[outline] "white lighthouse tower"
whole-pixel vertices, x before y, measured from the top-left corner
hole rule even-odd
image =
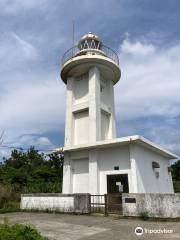
[[[83,193],[100,194],[122,192],[142,193],[149,192],[173,192],[172,182],[170,172],[168,172],[169,159],[174,159],[176,156],[145,139],[139,136],[133,136],[121,138],[116,138],[116,129],[114,99],[114,85],[119,81],[121,74],[119,64],[118,55],[111,49],[105,46],[98,36],[88,33],[81,38],[77,46],[73,47],[65,53],[62,60],[61,78],[67,86],[66,109],[65,135],[63,184],[63,193]]]
[[[78,44],[78,46],[71,49],[65,53],[61,73],[61,78],[67,85],[67,100],[65,132],[65,146],[68,147],[81,144],[90,143],[94,143],[97,141],[116,138],[116,130],[114,108],[114,84],[120,79],[120,71],[118,57],[114,51],[104,46],[100,39],[96,35],[89,33],[81,38]]]

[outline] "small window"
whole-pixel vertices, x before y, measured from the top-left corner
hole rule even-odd
[[[155,169],[160,168],[160,164],[157,162],[153,161],[152,164],[152,168]]]
[[[114,170],[119,170],[119,166],[114,166]]]

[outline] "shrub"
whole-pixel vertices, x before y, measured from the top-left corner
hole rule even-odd
[[[173,180],[174,190],[175,193],[180,193],[180,181],[177,181]]]
[[[0,224],[0,240],[47,240],[47,238],[42,236],[41,235],[34,227],[28,225],[16,224],[11,225],[6,219],[4,222],[5,223]]]
[[[39,153],[33,146],[26,152],[19,151],[17,150],[13,150],[9,158],[5,158],[3,162],[0,166],[0,199],[1,197],[1,185],[5,185],[9,187],[11,191],[11,194],[19,193],[36,193],[57,192],[61,192],[62,188],[63,166],[63,154],[55,153],[47,154]],[[0,206],[0,208],[3,207],[5,206]],[[10,193],[9,191],[6,192]]]
[[[149,219],[149,215],[147,211],[143,212],[142,213],[141,211],[140,216],[143,220],[148,220]]]
[[[18,210],[19,206],[20,198],[20,193],[18,193],[14,192],[14,191],[10,185],[6,185],[0,184],[0,209],[3,208],[15,208],[13,209],[17,208]]]

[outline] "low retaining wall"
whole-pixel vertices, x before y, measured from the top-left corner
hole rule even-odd
[[[69,194],[49,193],[45,193],[41,194],[22,194],[21,197],[21,209],[26,210],[46,210],[64,212],[85,213],[89,213],[90,211],[90,195],[88,194]]]
[[[147,213],[149,217],[170,218],[175,218],[180,217],[180,193],[174,194],[160,194],[156,193],[148,194],[149,193],[143,194],[136,194],[131,193],[127,194],[123,194],[122,196],[123,208],[123,216],[140,216],[145,212]]]

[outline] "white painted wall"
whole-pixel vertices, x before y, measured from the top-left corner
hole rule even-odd
[[[70,146],[72,145],[73,135],[73,130],[72,132],[73,126],[73,118],[72,114],[73,106],[74,97],[73,96],[74,83],[74,79],[75,78],[71,77],[67,79],[66,94],[66,113],[65,130],[65,146]]]
[[[110,80],[103,78],[101,74],[101,95],[100,93],[101,98],[101,102],[107,106],[107,107],[111,107],[111,98],[110,83],[109,85]]]
[[[65,195],[66,194],[72,193],[72,183],[73,185],[72,176],[72,165],[71,154],[67,152],[64,154],[64,158],[63,173],[63,187],[62,191]]]
[[[88,193],[89,191],[89,163],[88,158],[82,158],[80,159],[74,159],[72,162],[73,181],[73,193]]]
[[[54,211],[53,210],[65,212],[73,212],[74,208],[74,197],[65,197],[47,196],[26,196],[22,196],[21,199],[21,209],[37,210],[46,210],[46,209],[50,210]]]
[[[166,158],[142,146],[139,146],[136,144],[133,151],[132,155],[133,155],[136,162],[136,166],[137,186],[137,192],[140,193],[173,193],[173,187],[170,173],[168,173],[169,160]],[[160,165],[159,174],[159,178],[156,177],[155,172],[152,168],[152,161],[158,162]]]
[[[101,134],[102,138],[100,139],[111,139],[116,138],[116,128],[115,115],[114,96],[114,86],[112,80],[104,78],[101,73],[101,85],[100,104],[106,108],[107,112],[106,111],[106,116],[108,116],[108,134],[105,134],[104,131],[103,126],[101,126],[102,130]],[[103,118],[105,117],[101,115],[101,124],[103,125],[107,125],[106,122],[107,118]],[[105,127],[105,131],[107,130]]]
[[[102,73],[97,66],[92,66],[94,67],[89,68],[87,72],[77,77],[73,76],[67,79],[67,86],[66,109],[65,136],[65,146],[70,146],[82,144],[87,143],[93,143],[100,140],[109,139],[116,137],[115,115],[114,112],[114,89],[112,80],[103,78]]]
[[[101,138],[102,140],[109,139],[109,130],[110,118],[110,114],[105,113],[107,112],[101,111]]]
[[[101,140],[101,118],[100,99],[100,72],[98,68],[94,66],[93,67],[89,69],[89,130],[89,142],[92,143]]]
[[[130,192],[131,190],[131,173],[130,168],[129,151],[129,147],[127,146],[116,146],[118,147],[113,147],[99,150],[99,186],[100,184],[99,191],[100,189],[99,194],[106,194],[107,192],[107,175],[116,174],[128,174],[129,188]],[[119,166],[119,170],[114,170],[114,166]]]
[[[99,187],[100,189],[99,182],[99,151],[95,149],[91,149],[89,152],[89,192],[94,195],[99,194]]]
[[[83,144],[88,142],[89,140],[89,132],[87,130],[89,126],[89,115],[88,110],[85,110],[81,112],[74,113],[74,145]]]
[[[112,147],[104,149],[105,148],[99,149],[94,149],[83,151],[77,151],[71,153],[71,167],[67,168],[70,169],[71,173],[66,170],[64,174],[66,178],[63,178],[63,186],[65,186],[64,181],[67,181],[66,187],[63,189],[63,193],[80,193],[103,194],[107,194],[107,175],[114,174],[128,174],[129,186],[129,190],[132,191],[132,186],[130,166],[129,153],[129,146],[118,146],[116,147]],[[114,166],[119,166],[119,170],[114,170]],[[68,189],[66,192],[65,188]],[[72,183],[70,187],[70,185],[71,181]]]
[[[73,93],[74,97],[74,104],[78,104],[84,102],[88,100],[88,74],[85,74],[75,78],[74,81],[74,89]]]

